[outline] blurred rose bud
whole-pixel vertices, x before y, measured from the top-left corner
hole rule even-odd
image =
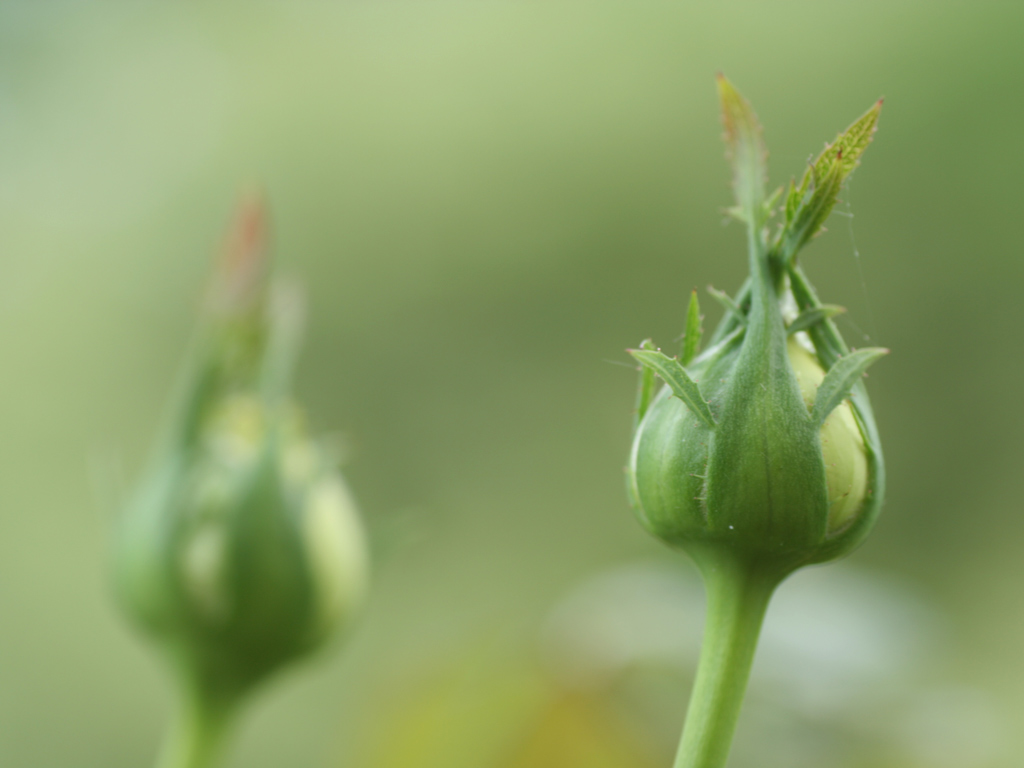
[[[294,291],[268,282],[262,205],[250,201],[240,212],[212,285],[177,401],[145,477],[118,526],[114,556],[115,586],[124,610],[163,648],[191,696],[215,702],[233,702],[276,670],[314,650],[350,620],[366,592],[368,563],[363,531],[355,507],[329,450],[309,436],[301,411],[290,398],[290,385],[301,329],[301,301]]]

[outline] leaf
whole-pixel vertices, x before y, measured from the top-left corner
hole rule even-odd
[[[811,416],[816,426],[821,426],[830,413],[848,397],[852,388],[859,380],[869,366],[890,351],[883,348],[864,348],[839,359],[831,368],[818,388]]]
[[[260,393],[267,404],[280,405],[287,401],[301,343],[305,317],[305,303],[302,291],[298,284],[279,280],[271,284],[271,292],[266,313],[268,329],[268,334],[260,372]]]
[[[659,351],[642,349],[627,351],[646,368],[650,368],[666,382],[675,396],[682,400],[696,417],[710,429],[714,429],[716,424],[709,405],[702,395],[697,384],[687,373],[678,360],[668,357]]]
[[[830,368],[840,359],[849,354],[849,349],[835,325],[830,319],[826,318],[817,324],[810,326],[807,330],[821,363],[826,369]],[[823,306],[803,271],[799,266],[794,264],[789,266],[787,273],[794,298],[801,311],[805,311]]]
[[[782,187],[777,187],[767,198],[764,203],[765,215],[769,215],[783,194],[784,188]]]
[[[708,293],[717,301],[729,312],[736,316],[740,323],[746,325],[746,317],[741,308],[727,293],[720,291],[709,285],[707,288]]]
[[[835,160],[839,162],[841,175],[845,179],[858,166],[860,157],[873,139],[883,103],[880,99],[863,115],[838,136],[817,158],[813,167],[813,173],[820,177],[824,175]],[[801,184],[801,191],[806,189],[812,170],[808,169]]]
[[[731,311],[723,317],[707,342],[707,348],[713,347],[734,331],[737,327],[741,325],[744,318],[736,315]],[[732,302],[742,311],[751,304],[752,282],[748,275]]]
[[[724,209],[723,213],[728,217],[736,220],[742,223],[746,223],[747,220],[744,211],[738,206],[731,206]]]
[[[697,291],[693,289],[688,306],[686,325],[684,333],[683,346],[681,357],[681,362],[683,366],[689,365],[699,352],[702,334],[700,310]]]
[[[827,146],[805,173],[799,186],[791,183],[786,199],[784,227],[778,238],[777,257],[785,264],[791,263],[797,252],[822,230],[824,223],[837,201],[842,184],[858,165],[862,154],[870,143],[876,130],[882,104],[881,99]]]
[[[785,209],[785,221],[786,227],[791,222],[799,206],[801,197],[799,191],[795,185],[795,181],[791,180],[787,194]]]
[[[719,74],[717,78],[727,154],[733,169],[734,196],[743,218],[751,227],[759,227],[764,216],[763,207],[766,179],[766,151],[763,143],[761,126],[750,104],[723,75]]]
[[[655,385],[655,375],[654,371],[646,366],[642,366],[636,401],[634,430],[638,427],[648,409],[653,398]],[[653,343],[650,339],[646,339],[640,343],[640,349],[644,350],[653,348]]]
[[[824,319],[833,317],[846,311],[846,308],[836,305],[821,305],[821,306],[806,310],[800,313],[787,328],[787,334],[791,335],[809,328],[819,323]]]
[[[833,161],[827,169],[825,176],[819,176],[815,167],[813,183],[796,209],[791,220],[783,232],[779,256],[784,264],[791,263],[794,256],[806,243],[822,230],[825,222],[835,205],[844,179],[841,162]]]

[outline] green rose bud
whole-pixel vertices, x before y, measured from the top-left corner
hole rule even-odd
[[[699,312],[690,311],[683,359],[670,358],[646,344],[630,353],[645,366],[645,388],[653,387],[652,371],[667,383],[653,398],[645,394],[628,467],[629,491],[639,518],[647,529],[666,542],[701,553],[719,548],[777,563],[780,572],[840,556],[864,539],[882,501],[884,472],[872,414],[860,375],[887,350],[866,349],[850,353],[829,317],[839,309],[820,305],[786,244],[793,240],[789,228],[805,215],[801,207],[830,208],[834,201],[814,199],[823,182],[813,175],[802,193],[794,185],[790,195],[802,197],[775,238],[765,234],[769,210],[758,191],[760,170],[743,198],[753,206],[739,216],[751,226],[751,278],[737,300],[723,297],[729,311],[710,348],[698,356]],[[752,113],[729,86],[723,86],[731,145],[759,138]],[[864,135],[859,151],[867,145],[879,113],[876,107],[850,129]],[[756,146],[733,149],[758,163],[761,153]],[[856,166],[841,150],[847,132],[838,141],[839,165]],[[827,165],[821,177],[835,172]],[[690,306],[697,309],[695,293]]]
[[[301,305],[293,291],[267,283],[262,209],[254,203],[243,210],[214,284],[177,408],[142,484],[119,524],[114,555],[115,586],[125,611],[162,647],[183,684],[187,710],[182,720],[203,732],[217,732],[218,725],[248,691],[277,670],[317,648],[352,617],[366,590],[368,564],[363,529],[330,449],[309,437],[301,412],[289,396],[289,380],[298,343]],[[179,752],[203,752],[212,736],[185,734]],[[166,759],[166,765],[201,765],[203,758],[186,756]]]
[[[636,427],[627,473],[629,494],[640,522],[659,539],[687,550],[701,569],[708,589],[709,603],[705,646],[676,768],[719,768],[724,765],[764,612],[775,587],[797,567],[841,557],[863,540],[877,516],[884,493],[884,467],[874,419],[863,383],[864,370],[888,350],[870,348],[851,352],[830,318],[842,309],[820,303],[795,256],[822,229],[845,179],[854,169],[876,130],[880,102],[829,145],[798,183],[791,183],[781,208],[781,223],[773,233],[767,224],[783,191],[765,197],[765,152],[757,119],[750,107],[726,79],[720,77],[719,85],[737,205],[730,212],[747,225],[750,278],[735,298],[712,292],[728,309],[707,350],[699,354],[701,330],[696,292],[691,298],[682,353],[678,358],[666,356],[647,341],[631,353],[642,365]],[[655,393],[656,376],[665,384]]]
[[[862,420],[871,418],[870,411],[843,400],[821,421],[815,417],[815,399],[826,375],[812,346],[794,335],[786,339],[780,313],[771,338],[757,338],[754,328],[773,318],[750,318],[746,326],[683,370],[698,387],[713,421],[707,424],[668,385],[656,396],[638,426],[629,463],[629,479],[636,512],[646,528],[661,539],[683,547],[720,546],[778,560],[783,569],[838,556],[860,541],[879,507],[883,474],[878,449],[870,451]],[[644,348],[633,355],[652,368],[670,368],[675,361]],[[875,352],[851,360],[870,363]]]

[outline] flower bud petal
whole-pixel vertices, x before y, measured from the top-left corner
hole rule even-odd
[[[820,430],[822,451],[825,464],[829,506],[828,531],[833,533],[842,529],[860,509],[864,502],[868,488],[868,463],[864,441],[850,402],[844,401],[826,418]],[[788,344],[788,356],[809,411],[813,406],[817,390],[826,374],[812,354],[807,351],[797,338],[791,338]]]

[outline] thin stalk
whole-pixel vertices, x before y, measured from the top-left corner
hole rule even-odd
[[[698,670],[688,709],[682,737],[674,768],[722,768],[726,762],[745,692],[763,619],[772,594],[781,579],[776,575],[748,564],[721,557],[707,559],[702,566],[708,599],[706,625]]]
[[[189,692],[182,696],[179,710],[168,732],[156,764],[156,768],[211,768],[218,763],[230,725],[233,707],[210,702],[200,695]]]

